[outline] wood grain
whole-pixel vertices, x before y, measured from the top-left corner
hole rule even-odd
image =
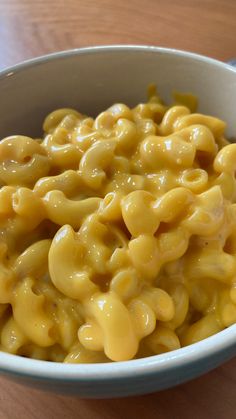
[[[49,394],[34,390],[30,390],[2,379],[0,381],[0,419],[121,419],[138,419],[137,418],[154,419],[235,419],[236,402],[235,397],[236,375],[236,359],[202,377],[194,380],[189,383],[180,386],[173,389],[145,396],[127,398],[121,399],[99,400],[86,400]]]
[[[73,0],[0,0],[0,69],[25,59],[56,51],[84,46],[107,44],[150,44],[189,50],[214,57],[225,61],[236,56],[236,0],[230,0],[147,0]],[[236,400],[235,396],[236,376],[236,358],[223,366],[208,374],[189,383],[170,390],[146,396],[126,399],[88,401],[48,394],[22,387],[4,379],[0,379],[0,419],[65,419],[136,419],[137,415],[146,419],[211,419],[235,419]]]
[[[152,44],[189,50],[207,55],[223,60],[229,59],[236,55],[235,43],[236,37],[236,0],[178,0],[174,2],[170,0],[101,0],[36,0],[0,0],[0,68],[11,65],[24,59],[55,51],[84,46],[119,43],[132,44]]]

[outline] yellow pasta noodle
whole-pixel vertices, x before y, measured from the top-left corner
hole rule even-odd
[[[144,356],[158,355],[202,340],[236,323],[236,146],[225,139],[225,122],[215,117],[196,113],[197,99],[191,95],[176,93],[173,107],[163,104],[152,84],[149,89],[149,100],[132,108],[122,103],[114,104],[93,118],[70,108],[54,110],[46,118],[43,125],[44,134],[39,141],[23,136],[10,136],[0,142],[0,350],[17,355],[56,362],[75,363],[96,363],[127,360]]]

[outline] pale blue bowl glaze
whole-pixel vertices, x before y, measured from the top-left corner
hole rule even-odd
[[[12,355],[1,353],[0,364],[0,372],[17,382],[36,388],[65,394],[78,395],[83,398],[109,398],[143,394],[165,389],[178,385],[197,377],[213,369],[236,355],[236,325],[231,327],[203,341],[184,348],[161,355],[141,359],[115,363],[78,365],[72,364],[63,364],[27,359]]]
[[[200,97],[200,111],[222,117],[228,123],[228,135],[236,136],[235,110],[236,100],[236,70],[228,65],[209,58],[186,52],[153,47],[137,46],[114,46],[81,49],[54,54],[29,61],[8,69],[0,73],[0,88],[1,92],[0,111],[1,118],[0,137],[16,134],[39,135],[43,119],[46,114],[57,107],[74,107],[84,112],[95,114],[115,102],[124,102],[131,105],[145,100],[146,87],[151,82],[156,82],[163,97],[168,99],[172,90],[189,91]],[[190,380],[214,368],[236,355],[236,324],[227,329],[203,341],[182,349],[165,354],[142,359],[116,363],[77,365],[62,364],[28,359],[0,352],[0,372],[12,380],[40,389],[91,398],[121,397],[148,393],[168,388]]]

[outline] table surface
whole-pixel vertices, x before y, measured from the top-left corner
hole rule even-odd
[[[0,69],[26,59],[55,51],[91,45],[118,44],[147,44],[184,49],[211,56],[221,60],[228,60],[236,56],[236,0],[178,0],[174,2],[169,0],[97,0],[0,0]],[[42,419],[67,418],[100,419],[137,418],[137,414],[148,419],[184,419],[235,418],[236,402],[235,394],[236,376],[236,358],[212,372],[191,382],[170,390],[150,395],[125,399],[101,400],[83,400],[48,394],[22,387],[4,379],[0,379],[0,419]]]

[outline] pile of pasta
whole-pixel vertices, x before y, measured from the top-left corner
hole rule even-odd
[[[236,184],[235,180],[236,158],[236,144],[230,144],[224,137],[225,123],[214,117],[192,112],[192,100],[166,107],[153,90],[148,101],[131,109],[124,104],[115,104],[94,119],[71,109],[59,109],[48,115],[43,125],[44,135],[42,139],[33,139],[23,136],[13,136],[2,139],[0,145],[0,350],[32,358],[59,362],[82,363],[121,361],[164,353],[209,337],[236,322]]]

